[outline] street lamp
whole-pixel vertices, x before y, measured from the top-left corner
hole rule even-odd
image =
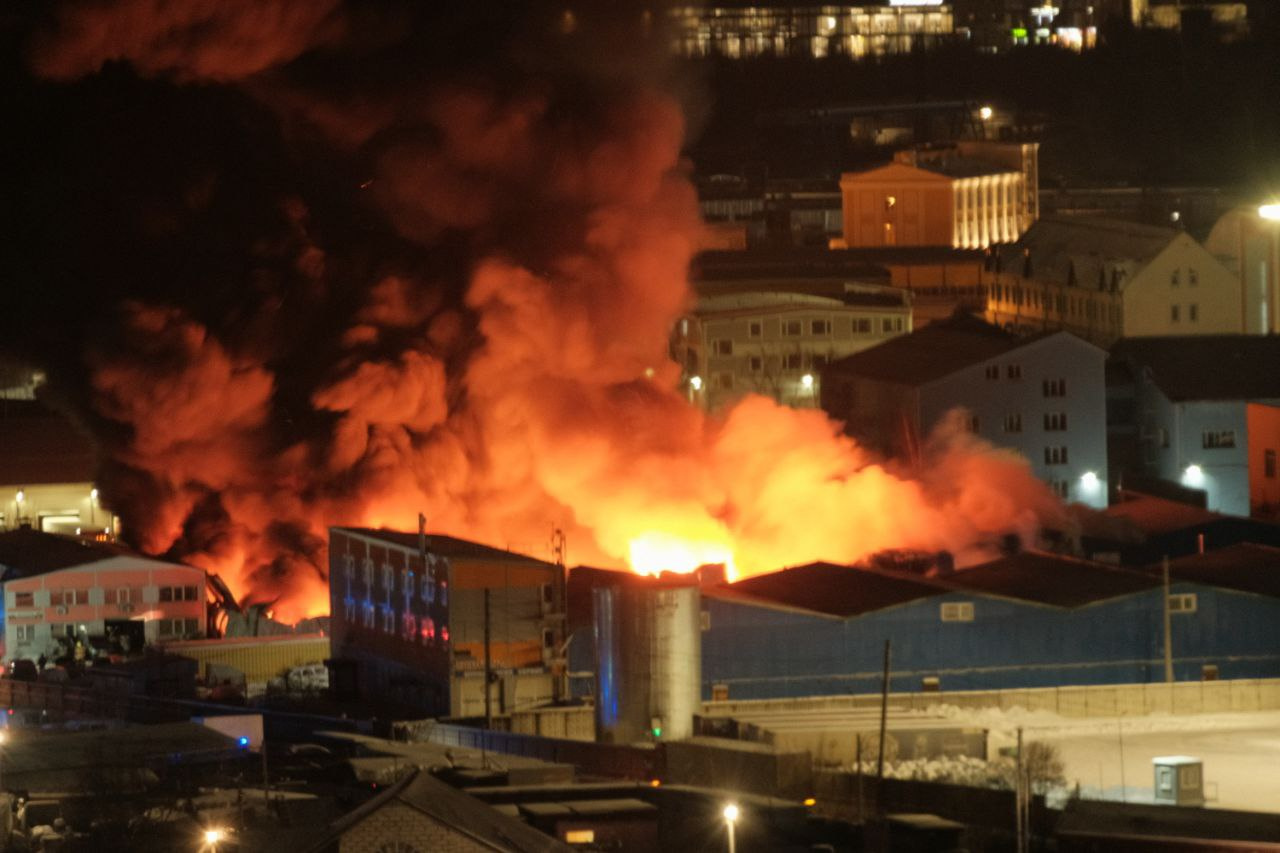
[[[801,378],[801,386],[807,391],[812,390],[814,386],[815,380],[813,374],[806,373]]]
[[[225,833],[221,828],[212,827],[204,830],[203,835],[203,839],[205,848],[212,851],[216,851],[218,845],[225,837]]]
[[[735,803],[728,803],[724,808],[722,813],[727,827],[728,853],[735,853],[735,825],[740,813],[739,808]]]
[[[1260,218],[1270,221],[1280,221],[1280,203],[1272,203],[1261,204],[1257,211]]]
[[[700,376],[694,375],[689,380],[689,384],[693,391],[700,391],[704,382]]]
[[[984,121],[990,120],[993,114],[993,109],[989,106],[982,106],[979,111],[980,118]]]

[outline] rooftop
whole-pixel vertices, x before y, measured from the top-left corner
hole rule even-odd
[[[1112,359],[1128,361],[1139,367],[1149,370],[1152,380],[1171,401],[1248,400],[1280,398],[1280,372],[1274,368],[1280,361],[1280,335],[1206,335],[1194,336],[1129,338],[1117,342],[1112,350]]]
[[[862,278],[879,282],[885,277],[884,266],[937,265],[952,263],[980,264],[984,257],[982,251],[945,247],[878,247],[837,250],[820,249],[752,249],[744,251],[714,250],[702,252],[693,261],[690,278],[696,283],[749,280],[772,280],[837,279]]]
[[[1101,511],[1102,516],[1126,521],[1143,534],[1150,536],[1174,532],[1208,524],[1224,517],[1220,514],[1189,504],[1153,496],[1128,493],[1129,497]]]
[[[1073,282],[1077,287],[1094,290],[1110,288],[1113,270],[1118,267],[1130,268],[1131,273],[1144,266],[1170,244],[1181,232],[1171,228],[1103,218],[1044,216],[1031,226],[1019,240],[998,250],[999,263],[1005,272],[1017,272],[1023,269],[1028,253],[1033,276],[1038,279],[1061,283]]]
[[[1172,580],[1205,584],[1264,596],[1280,598],[1280,548],[1246,543],[1241,543],[1170,561],[1170,576]],[[1160,565],[1149,567],[1149,573],[1157,576],[1163,571]]]
[[[755,576],[718,589],[704,591],[708,597],[733,599],[739,595],[749,598],[838,617],[845,618],[913,601],[947,592],[945,587],[924,579],[854,567],[816,562],[766,575]]]
[[[1020,338],[970,315],[957,315],[945,320],[934,322],[909,334],[896,337],[863,351],[833,362],[826,370],[831,373],[853,375],[906,385],[919,385],[951,375],[968,366],[979,363],[1026,345],[1040,338]]]
[[[475,798],[436,779],[424,771],[417,771],[332,824],[329,839],[320,849],[334,848],[337,837],[385,806],[397,803],[410,807],[470,838],[479,847],[512,853],[568,853],[572,848]]]
[[[433,553],[454,559],[478,559],[525,563],[549,566],[547,562],[524,554],[442,534],[427,532],[427,548]],[[414,550],[419,547],[419,534],[392,530],[355,527],[335,527],[331,529],[356,534]]]
[[[1026,551],[967,568],[946,576],[945,580],[949,585],[962,589],[1058,607],[1073,608],[1154,588],[1160,583],[1144,573],[1120,569],[1080,559],[1033,551]]]
[[[0,534],[0,577],[7,579],[32,576],[119,556],[136,555],[132,550],[120,545],[85,541],[70,537],[38,531],[30,528],[21,528]]]

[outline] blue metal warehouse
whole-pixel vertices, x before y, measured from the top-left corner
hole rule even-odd
[[[713,684],[727,687],[730,698],[741,699],[872,692],[879,689],[884,640],[892,640],[894,691],[919,691],[930,678],[943,690],[987,689],[1082,684],[1157,682],[1164,679],[1163,585],[1159,566],[1141,572],[1043,553],[1025,552],[939,577],[926,577],[906,572],[816,563],[703,591],[702,675],[704,699],[711,698]],[[1237,545],[1171,563],[1172,646],[1176,679],[1280,677],[1280,550],[1256,545]]]

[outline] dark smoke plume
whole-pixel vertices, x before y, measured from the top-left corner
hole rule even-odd
[[[101,487],[135,545],[219,570],[248,599],[276,600],[285,619],[326,609],[323,548],[328,524],[411,525],[422,510],[439,529],[541,554],[553,525],[567,530],[577,559],[616,562],[734,557],[745,572],[812,558],[852,559],[882,547],[963,548],[995,533],[1030,528],[1054,503],[1017,461],[955,439],[938,451],[940,476],[908,481],[875,463],[818,413],[795,413],[758,398],[710,419],[684,402],[665,346],[672,323],[691,303],[686,270],[701,227],[681,156],[685,123],[663,55],[659,15],[622,3],[577,10],[549,4],[350,3],[280,0],[175,3],[65,2],[5,20],[20,63],[4,66],[19,135],[10,163],[16,199],[2,268],[14,308],[0,317],[0,348],[47,371],[49,396],[94,432],[102,454]]]

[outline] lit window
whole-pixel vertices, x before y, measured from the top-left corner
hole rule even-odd
[[[889,210],[895,207],[896,203],[896,197],[892,195],[888,195],[885,199],[885,209]]]
[[[974,622],[974,604],[970,602],[945,602],[940,605],[940,617],[942,622]]]

